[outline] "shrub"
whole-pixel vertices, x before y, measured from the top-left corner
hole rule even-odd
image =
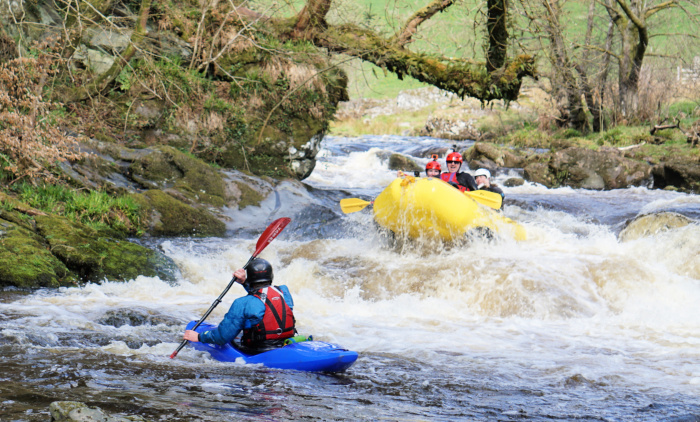
[[[52,72],[53,58],[39,54],[37,58],[19,58],[11,60],[0,65],[0,154],[3,173],[2,177],[12,183],[22,178],[33,182],[42,180],[50,183],[57,180],[59,172],[55,171],[55,167],[62,161],[81,158],[83,154],[79,153],[75,147],[76,139],[65,135],[61,129],[54,124],[56,115],[51,112],[60,111],[61,104],[43,100],[42,91]]]

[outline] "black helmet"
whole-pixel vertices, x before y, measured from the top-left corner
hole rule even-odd
[[[273,279],[273,270],[271,265],[266,259],[255,258],[246,269],[246,283],[252,287],[266,286],[271,284]]]

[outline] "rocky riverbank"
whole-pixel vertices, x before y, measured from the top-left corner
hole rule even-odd
[[[63,171],[76,189],[107,191],[112,195],[132,198],[140,206],[145,237],[193,236],[197,237],[224,236],[229,218],[224,211],[258,204],[270,193],[277,180],[266,177],[258,177],[238,171],[216,168],[200,159],[170,146],[156,145],[143,148],[130,148],[114,143],[93,139],[80,145],[81,150],[89,154],[85,159],[61,165]],[[109,280],[126,280],[142,275],[173,279],[178,269],[159,252],[130,241],[125,233],[112,230],[98,231],[66,218],[36,209],[8,194],[2,194],[0,213],[0,264],[0,285],[25,288],[54,287]],[[637,186],[680,190],[693,193],[700,193],[700,150],[677,145],[661,146],[636,145],[623,147],[603,146],[592,148],[580,141],[555,138],[540,139],[527,145],[513,145],[512,139],[487,136],[480,132],[477,142],[463,153],[470,169],[485,167],[495,172],[507,169],[520,169],[524,179],[551,187],[566,186],[588,189],[614,189]],[[365,115],[362,106],[353,105],[356,116],[372,118],[391,111],[414,110],[441,105],[450,110],[448,98],[427,90],[424,98],[421,91],[403,94],[396,108],[386,107],[378,110],[374,102],[365,102]],[[458,138],[472,133],[479,120],[499,111],[480,110],[472,114],[455,113],[448,128],[471,126],[467,132],[451,132]],[[408,158],[395,155],[389,158],[390,168],[413,171],[420,168]],[[343,105],[337,118],[348,119],[348,105]],[[428,119],[421,130],[429,131],[434,120]],[[670,153],[657,154],[664,149]]]
[[[626,131],[618,127],[603,133],[586,136],[570,131],[548,131],[536,129],[536,124],[551,115],[545,93],[535,87],[523,88],[521,100],[506,107],[497,103],[486,109],[478,101],[471,99],[461,100],[453,95],[444,93],[434,88],[427,88],[402,92],[397,98],[388,100],[357,100],[340,104],[332,133],[347,136],[359,128],[375,129],[381,120],[383,126],[389,122],[403,135],[428,136],[453,140],[477,140],[476,144],[468,150],[461,151],[472,169],[483,167],[492,170],[512,168],[522,169],[525,180],[551,187],[568,186],[576,188],[606,190],[637,186],[677,190],[692,193],[700,193],[700,150],[685,138],[685,132],[671,130],[659,131],[645,127],[630,128]],[[694,118],[700,118],[699,107]]]
[[[75,188],[103,190],[113,195],[132,198],[140,205],[146,237],[192,236],[196,237],[225,236],[227,219],[223,212],[224,208],[240,208],[257,204],[270,193],[275,180],[258,178],[239,172],[216,169],[201,160],[166,146],[138,149],[132,149],[98,141],[81,145],[82,150],[90,153],[87,158],[74,163],[63,163],[63,170]],[[139,275],[157,276],[165,280],[174,280],[178,270],[175,265],[160,252],[130,241],[125,233],[114,229],[97,230],[65,217],[39,210],[6,193],[0,193],[0,286],[31,288],[68,286],[105,280],[131,280]]]

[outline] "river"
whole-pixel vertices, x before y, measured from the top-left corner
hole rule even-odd
[[[326,138],[314,173],[304,182],[282,182],[260,206],[230,211],[228,238],[149,240],[177,263],[182,275],[174,284],[150,277],[54,290],[0,292],[0,420],[5,421],[47,421],[49,402],[75,399],[114,413],[168,421],[384,420],[389,421],[553,421],[700,421],[700,226],[696,224],[624,243],[616,237],[629,219],[641,214],[669,210],[700,219],[700,196],[643,188],[597,191],[566,188],[550,189],[530,183],[506,188],[505,215],[523,224],[529,239],[475,239],[463,245],[393,243],[373,225],[371,209],[342,215],[337,201],[350,196],[370,200],[396,176],[386,165],[391,151],[411,155],[424,165],[428,152],[455,143],[437,139],[371,135],[361,138]],[[276,284],[287,284],[294,296],[298,330],[317,339],[337,343],[361,354],[355,365],[342,374],[308,373],[218,362],[186,346],[174,360],[168,358],[180,341],[185,323],[202,315],[231,279],[231,273],[247,261],[259,235],[274,218],[289,216],[293,222],[260,255],[274,264]],[[235,285],[208,320],[218,322],[243,288]],[[497,184],[520,174],[514,169],[496,174]]]

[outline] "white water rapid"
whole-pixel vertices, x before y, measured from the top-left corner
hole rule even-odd
[[[431,149],[450,147],[446,140],[388,137],[327,138],[312,176],[303,183],[283,182],[261,206],[232,211],[231,237],[219,239],[157,239],[156,246],[176,262],[182,274],[175,284],[148,277],[33,293],[6,292],[0,301],[0,412],[10,415],[7,420],[46,420],[49,401],[78,399],[122,414],[140,414],[155,420],[444,420],[596,420],[617,421],[700,420],[700,227],[697,223],[622,243],[617,236],[626,221],[638,215],[669,210],[697,219],[700,215],[700,196],[641,188],[599,192],[566,188],[550,189],[529,183],[505,189],[505,215],[523,224],[529,239],[476,240],[463,246],[446,247],[440,244],[392,246],[373,226],[371,208],[343,216],[337,200],[355,195],[370,201],[396,176],[386,167],[390,152],[406,153],[425,165]],[[298,331],[361,353],[358,362],[342,375],[309,374],[218,362],[188,346],[172,361],[168,357],[180,341],[185,323],[199,318],[230,281],[232,272],[246,262],[272,216],[290,216],[294,222],[260,254],[274,265],[275,284],[286,284],[293,294]],[[235,285],[208,320],[217,323],[244,289]],[[494,180],[501,185],[517,171],[499,172]]]

